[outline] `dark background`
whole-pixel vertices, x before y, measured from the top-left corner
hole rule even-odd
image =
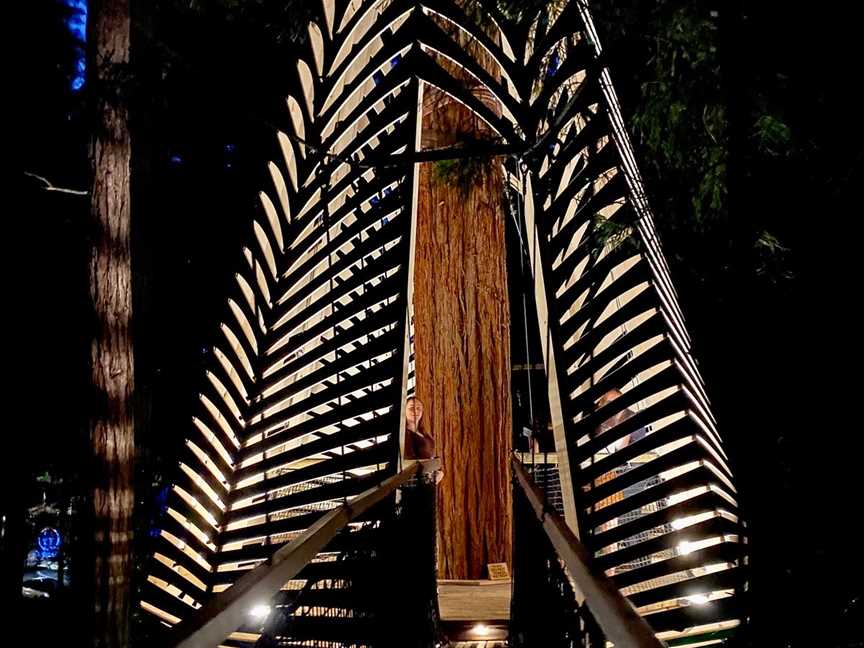
[[[777,1],[709,3],[678,0],[594,0],[594,12],[703,372],[732,459],[752,536],[751,634],[738,640],[751,646],[862,646],[862,565],[856,519],[861,507],[858,285],[860,194],[864,148],[860,110],[860,12],[847,1],[795,6]],[[162,0],[138,9],[130,82],[135,153],[133,189],[136,376],[139,406],[139,551],[146,556],[146,531],[158,512],[155,493],[185,432],[200,376],[203,350],[212,339],[264,179],[264,162],[273,152],[273,127],[285,125],[284,95],[303,8],[295,3],[213,1],[203,3]],[[35,476],[48,471],[66,492],[78,493],[86,443],[87,353],[86,198],[45,190],[23,171],[44,176],[56,185],[83,190],[87,181],[87,85],[73,92],[78,44],[67,23],[75,2],[31,0],[16,25],[24,44],[10,63],[17,73],[9,91],[13,197],[6,205],[7,232],[7,344],[12,352],[8,464],[4,507],[41,498]]]

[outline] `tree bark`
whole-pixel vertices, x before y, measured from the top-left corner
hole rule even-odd
[[[94,95],[95,115],[90,151],[92,168],[91,207],[90,293],[94,316],[94,335],[91,345],[91,375],[93,394],[90,427],[92,457],[93,575],[93,645],[102,648],[121,648],[129,645],[129,629],[133,493],[134,437],[132,402],[134,384],[132,343],[130,329],[132,311],[130,229],[130,141],[127,107],[121,78],[129,59],[130,31],[130,0],[101,0],[91,3],[89,41],[92,47],[88,82]]]
[[[509,465],[511,438],[509,307],[506,276],[506,250],[502,202],[503,180],[498,160],[473,161],[455,173],[467,182],[441,176],[441,167],[430,163],[421,166],[416,245],[414,308],[417,392],[427,411],[427,431],[433,436],[445,473],[438,492],[439,545],[439,577],[451,579],[485,578],[487,562],[510,562],[511,495]],[[424,93],[423,148],[457,144],[461,138],[481,139],[486,126],[466,108],[429,86]]]

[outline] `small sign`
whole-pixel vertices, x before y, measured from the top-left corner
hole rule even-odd
[[[508,568],[506,563],[491,563],[487,565],[488,574],[490,580],[509,580],[510,576]]]

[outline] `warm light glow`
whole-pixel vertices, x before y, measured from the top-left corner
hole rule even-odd
[[[491,631],[489,627],[482,623],[477,623],[472,629],[473,634],[480,636],[487,636]]]
[[[698,605],[700,606],[708,604],[710,600],[709,596],[705,594],[696,594],[685,597],[685,599],[694,605]]]
[[[679,555],[687,555],[691,553],[695,550],[694,543],[685,540],[679,543],[677,547]]]
[[[259,604],[254,606],[250,609],[249,615],[253,618],[260,621],[266,618],[269,614],[271,609],[270,606],[263,604]]]

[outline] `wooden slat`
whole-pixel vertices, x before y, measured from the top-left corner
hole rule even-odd
[[[278,592],[282,585],[296,576],[345,526],[395,490],[416,474],[436,470],[439,466],[437,459],[413,463],[380,485],[369,489],[350,502],[326,514],[294,540],[276,551],[270,559],[237,579],[231,588],[213,596],[208,602],[174,629],[166,644],[178,648],[204,648],[216,645],[242,624],[250,609],[256,602],[269,599]]]

